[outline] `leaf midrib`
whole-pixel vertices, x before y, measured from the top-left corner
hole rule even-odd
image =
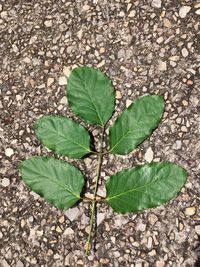
[[[55,134],[57,134],[70,142],[79,146],[89,152],[91,152],[91,150],[90,150],[79,143],[76,142],[68,138],[64,135],[62,134],[58,131],[52,130]]]
[[[128,129],[126,133],[122,135],[122,136],[117,143],[113,146],[109,152],[112,152],[115,147],[119,145],[119,143],[121,143],[123,139],[125,139],[129,133],[130,134],[132,132],[134,132],[134,130],[130,130]]]
[[[88,93],[88,95],[94,108],[94,110],[96,113],[102,126],[104,125],[104,124],[100,116],[95,104],[94,103],[92,96],[91,96],[89,91],[87,87],[87,85],[86,87],[84,83],[84,86],[86,90]],[[94,88],[96,87],[97,80],[96,78]]]
[[[138,190],[154,183],[160,178],[158,176],[155,180],[149,183],[147,183],[142,186],[135,188],[132,189],[125,192],[123,192],[110,198],[109,197],[105,199],[108,201],[112,199],[114,199],[121,196],[122,195],[124,195],[134,191],[138,191]]]
[[[65,187],[54,180],[51,179],[47,176],[36,171],[36,170],[29,168],[31,167],[23,166],[29,170],[31,170],[31,172],[36,174],[37,175],[47,179],[48,180],[64,189],[70,193],[78,199],[80,198],[80,197],[76,195],[71,191]]]
[[[112,152],[115,147],[119,145],[119,144],[122,140],[122,139],[126,138],[126,136],[130,133],[134,131],[129,130],[124,134],[122,136],[116,144],[111,148],[110,152]]]

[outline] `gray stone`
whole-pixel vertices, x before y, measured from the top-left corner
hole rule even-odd
[[[185,18],[191,9],[191,7],[189,6],[182,6],[179,10],[179,15],[181,18]]]
[[[159,8],[161,8],[162,2],[161,0],[152,0],[152,7]]]
[[[24,267],[24,265],[20,260],[16,263],[16,267]]]
[[[76,207],[74,208],[68,209],[68,210],[64,212],[65,216],[71,221],[73,221],[79,217],[80,216],[80,212],[78,208]]]
[[[200,237],[200,225],[196,225],[198,226],[195,226],[195,231]]]
[[[68,227],[69,228],[66,228],[63,234],[64,235],[73,235],[74,234],[74,230],[72,228]]]
[[[104,221],[105,217],[105,213],[97,213],[97,226],[98,226]]]
[[[1,261],[1,267],[10,267],[10,266],[5,259]]]

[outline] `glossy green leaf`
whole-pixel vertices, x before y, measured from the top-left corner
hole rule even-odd
[[[22,162],[20,170],[23,181],[35,192],[41,196],[50,203],[57,207],[61,209],[67,209],[73,206],[80,198],[80,194],[82,190],[84,183],[84,178],[82,174],[78,169],[71,165],[63,161],[59,160],[49,157],[41,157],[33,157],[29,159]]]
[[[162,96],[153,95],[149,96],[141,97],[135,101],[124,111],[122,113],[117,119],[111,127],[109,133],[109,137],[110,153],[116,154],[125,155],[129,153],[134,149],[147,138],[151,135],[152,131],[157,127],[162,117],[164,110],[164,101]]]
[[[118,213],[135,212],[154,207],[158,206],[166,202],[175,197],[182,187],[186,181],[187,175],[186,171],[181,167],[171,163],[167,162],[161,163],[152,163],[125,170],[117,173],[110,177],[106,184],[107,194],[106,200],[111,207]]]
[[[35,129],[36,134],[39,139],[47,148],[52,150],[61,155],[69,156],[67,157],[71,158],[80,158],[89,153],[90,153],[90,138],[89,134],[87,130],[77,123],[67,118],[58,116],[44,116],[37,121]]]
[[[114,93],[114,89],[111,82],[108,77],[98,70],[88,67],[78,67],[72,71],[68,79],[67,94],[69,104],[73,112],[89,123],[94,124],[105,125],[112,115],[114,108],[115,97]]]

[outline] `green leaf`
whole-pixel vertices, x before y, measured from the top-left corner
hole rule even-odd
[[[91,152],[90,149],[90,138],[89,134],[86,129],[77,123],[67,118],[58,116],[44,116],[37,121],[35,131],[37,136],[43,145],[52,150],[61,155],[69,156],[67,157],[71,158],[80,158],[87,154]]]
[[[111,207],[118,213],[135,212],[150,208],[158,206],[168,201],[177,195],[184,183],[186,182],[187,174],[185,170],[179,166],[168,162],[164,162],[162,163],[152,163],[125,170],[117,173],[110,177],[106,184],[107,196],[106,200]]]
[[[115,100],[114,89],[111,82],[108,77],[98,70],[88,67],[78,67],[72,71],[70,75],[68,80],[67,93],[68,101],[71,108],[74,113],[86,121],[92,124],[98,124],[104,126],[111,116],[114,110],[114,104]]]
[[[80,194],[82,190],[84,183],[84,179],[82,173],[78,169],[71,165],[63,161],[59,160],[49,157],[41,157],[33,157],[29,159],[22,162],[20,168],[21,175],[24,182],[35,192],[41,196],[50,203],[57,207],[61,209],[67,209],[73,206],[80,198]]]
[[[153,95],[149,96],[141,97],[131,104],[117,119],[111,127],[109,133],[109,139],[110,151],[112,154],[116,154],[125,155],[129,153],[134,149],[147,138],[151,135],[152,131],[157,127],[162,117],[164,110],[164,101],[162,96]]]

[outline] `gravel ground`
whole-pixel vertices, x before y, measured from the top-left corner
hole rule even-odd
[[[183,1],[175,0],[134,0],[95,0],[91,1],[75,0],[46,0],[40,1],[0,0],[0,47],[1,63],[0,90],[1,94],[0,109],[0,138],[1,142],[0,161],[1,179],[0,184],[1,198],[0,223],[0,267],[14,266],[19,267],[38,266],[53,267],[70,266],[105,267],[109,266],[154,267],[195,267],[200,266],[200,250],[199,246],[200,234],[199,194],[200,154],[200,108],[199,104],[200,94],[200,39],[198,35],[200,20],[200,2],[187,0]],[[70,210],[63,212],[49,205],[26,187],[21,180],[18,169],[20,161],[33,155],[54,155],[40,145],[34,134],[33,124],[42,114],[60,114],[76,119],[69,107],[65,95],[66,78],[73,67],[87,65],[99,68],[112,79],[116,90],[116,111],[111,121],[133,100],[141,95],[154,93],[164,95],[166,102],[166,110],[160,126],[149,139],[144,142],[136,151],[125,157],[111,156],[104,157],[101,181],[106,180],[109,175],[124,168],[151,161],[169,160],[186,168],[190,175],[186,184],[177,198],[166,205],[137,214],[119,215],[103,204],[99,204],[97,215],[97,229],[95,239],[95,248],[87,259],[84,255],[84,247],[87,237],[90,210],[87,203],[82,203]],[[70,161],[84,172],[88,180],[88,192],[92,192],[91,183],[93,183],[96,160],[95,156],[77,161]],[[97,142],[99,129],[89,126]],[[104,184],[100,182],[98,194],[105,194]]]

